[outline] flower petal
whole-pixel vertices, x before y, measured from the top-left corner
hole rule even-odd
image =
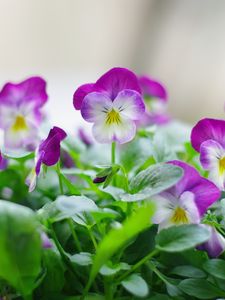
[[[128,142],[134,138],[136,131],[136,127],[135,123],[131,120],[123,118],[121,118],[121,122],[118,124],[115,123],[111,125],[107,125],[105,122],[99,121],[94,124],[92,129],[95,139],[100,143],[110,143],[114,141],[115,141],[121,144]]]
[[[94,91],[94,83],[90,83],[82,85],[81,85],[75,92],[73,96],[73,104],[76,110],[80,110],[82,105],[83,100],[86,95]]]
[[[170,201],[170,199],[171,197],[168,198],[167,199],[165,193],[164,195],[158,194],[160,195],[153,196],[151,199],[151,201],[155,204],[156,208],[156,211],[152,219],[152,222],[155,224],[160,224],[160,223],[169,221],[171,219],[173,212],[174,209],[176,205],[175,204],[176,201]]]
[[[163,101],[166,102],[168,97],[167,92],[164,86],[159,82],[154,80],[147,76],[143,76],[139,77],[139,84],[141,88],[143,95],[149,97],[153,97],[158,98]]]
[[[13,83],[7,83],[0,92],[0,104],[5,103],[6,105],[6,103],[10,105],[16,105],[17,107],[23,102],[29,103],[30,102],[34,102],[36,107],[40,107],[44,105],[47,100],[48,96],[46,92],[46,81],[40,77],[31,77],[17,84]]]
[[[98,92],[95,92],[88,94],[83,100],[81,111],[82,116],[86,121],[91,122],[101,121],[105,120],[108,110],[109,112],[112,108],[112,104],[113,105],[111,100],[108,96]]]
[[[108,96],[113,100],[117,97],[118,93],[125,89],[128,89],[133,90],[141,94],[141,90],[136,75],[131,71],[125,68],[113,68],[99,78],[96,83],[95,86],[98,90],[102,90],[107,92]]]
[[[123,116],[132,120],[140,120],[143,115],[145,111],[145,105],[141,96],[138,92],[131,90],[126,89],[120,92],[119,92],[117,96],[113,102],[113,107],[117,109],[120,113]]]
[[[194,149],[199,152],[200,151],[200,147],[203,142],[209,140],[213,140],[225,147],[225,133],[224,135],[225,129],[225,120],[221,120],[205,118],[201,120],[196,124],[192,130],[191,135],[191,142]]]
[[[201,218],[200,217],[199,211],[195,201],[195,194],[189,191],[185,191],[180,197],[179,201],[180,205],[184,208],[187,213],[188,218],[190,223],[196,224],[194,223],[200,223]]]
[[[179,161],[171,161],[172,164],[179,166],[184,170],[184,174],[180,181],[176,185],[176,186],[169,189],[172,193],[180,197],[183,192],[188,191],[192,192],[195,196],[195,202],[198,208],[199,212],[201,216],[205,213],[209,206],[210,206],[220,198],[220,190],[210,181],[200,176],[198,172],[191,166],[183,162]]]

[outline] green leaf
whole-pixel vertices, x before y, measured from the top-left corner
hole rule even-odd
[[[184,265],[182,266],[178,266],[173,269],[172,269],[170,273],[173,274],[178,275],[183,277],[200,278],[205,278],[206,276],[205,272],[198,268],[188,265]]]
[[[135,214],[134,214],[123,223],[121,227],[112,229],[104,238],[98,246],[91,273],[89,281],[91,282],[95,277],[102,266],[123,246],[131,239],[141,232],[145,229],[149,227],[151,224],[150,220],[155,210],[153,204],[148,204],[147,206],[143,206],[138,209]]]
[[[67,216],[70,217],[71,217],[78,213],[90,211],[94,211],[98,210],[98,208],[94,201],[84,196],[60,196],[56,199],[55,204],[57,208],[57,209]]]
[[[149,197],[155,194],[157,194],[166,189],[176,184],[183,174],[183,170],[179,167],[171,164],[160,163],[158,164],[152,165],[143,171],[142,171],[132,179],[130,183],[130,189],[132,194],[137,193],[142,190],[146,188],[148,188],[148,192],[150,192]]]
[[[81,195],[80,191],[69,181],[71,180],[68,180],[66,176],[61,173],[60,172],[60,177],[65,185],[66,185],[68,189],[72,196],[73,195]]]
[[[179,285],[179,287],[182,291],[191,296],[193,296],[199,299],[214,299],[221,296],[223,297],[225,296],[225,292],[219,289],[211,283],[204,279],[186,279],[182,281],[181,281]]]
[[[131,275],[121,282],[122,286],[128,291],[135,296],[141,297],[145,297],[147,296],[149,291],[147,283],[145,281],[140,275],[136,274],[133,274]]]
[[[72,263],[74,263],[81,266],[85,266],[92,265],[93,261],[93,255],[90,253],[86,252],[82,252],[78,254],[75,254],[69,257]]]
[[[35,285],[35,281],[41,269],[41,251],[42,249],[40,237],[35,216],[32,210],[26,207],[12,203],[0,200],[0,276],[6,280],[20,292],[24,295],[30,294]]]
[[[120,262],[122,263],[114,264],[113,266],[112,262],[108,262],[108,263],[102,266],[100,270],[100,274],[104,276],[110,276],[114,275],[122,270],[129,270],[130,268],[130,266],[126,263]]]
[[[65,280],[64,276],[65,268],[62,262],[61,257],[58,252],[57,250],[51,249],[45,249],[43,255],[44,267],[46,270],[46,275],[44,278],[40,287],[41,291],[42,294],[46,294],[50,292],[60,292],[64,286]]]
[[[225,261],[221,259],[213,259],[209,260],[205,263],[204,263],[203,267],[207,272],[213,276],[218,278],[221,279],[225,280]]]
[[[187,225],[175,226],[165,229],[161,231],[160,232],[156,238],[156,248],[157,248],[162,251],[169,252],[178,252],[186,250],[194,247],[208,240],[210,236],[210,233],[208,229],[204,227],[202,227],[198,225],[190,224],[192,225]]]

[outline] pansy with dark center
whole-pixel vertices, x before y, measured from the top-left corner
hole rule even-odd
[[[92,130],[93,130],[93,134],[96,140],[101,143],[110,143],[114,141],[122,144],[128,142],[134,138],[136,131],[136,126],[135,122],[141,119],[145,110],[145,106],[141,94],[141,92],[136,75],[128,69],[122,68],[113,68],[97,80],[96,84],[84,84],[75,91],[73,101],[75,109],[81,110],[81,115],[87,122],[94,123]]]
[[[184,172],[184,174],[180,181],[173,187],[157,195],[152,198],[157,207],[156,212],[153,218],[153,222],[156,224],[159,224],[159,229],[165,228],[173,225],[177,225],[193,223],[200,223],[201,218],[212,204],[219,199],[220,195],[220,191],[213,183],[206,179],[200,176],[198,172],[191,166],[181,161],[171,161],[170,163],[178,166],[182,168]]]
[[[11,83],[7,83],[0,92],[0,127],[4,132],[4,144],[5,148],[14,149],[21,147],[25,149],[33,149],[37,146],[38,140],[38,127],[42,119],[41,107],[46,103],[48,97],[46,91],[46,83],[41,77],[32,77],[17,84]]]
[[[35,163],[35,167],[31,172],[27,179],[27,183],[29,186],[29,192],[33,191],[36,185],[36,180],[37,176],[40,174],[42,164],[49,166],[55,165],[59,160],[60,158],[60,145],[61,141],[65,139],[67,135],[64,130],[58,127],[53,127],[50,131],[47,138],[43,141],[41,143],[36,152]]]
[[[198,152],[200,152],[200,161],[203,168],[209,171],[209,177],[221,190],[225,190],[225,121],[221,120],[205,118],[199,121],[192,130],[191,137],[191,142],[194,149]]]

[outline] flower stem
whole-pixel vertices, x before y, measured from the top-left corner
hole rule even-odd
[[[67,222],[70,228],[72,236],[73,236],[74,242],[78,251],[81,252],[82,252],[82,249],[78,238],[76,232],[74,228],[73,223],[71,219],[67,219]]]
[[[116,156],[116,142],[112,142],[111,149],[111,161],[112,165],[115,164]]]
[[[56,166],[56,170],[58,177],[59,182],[60,192],[63,196],[64,193],[63,186],[61,175],[60,161],[59,161]]]
[[[134,265],[132,266],[130,270],[129,270],[119,277],[117,281],[120,283],[123,280],[129,275],[132,273],[142,265],[148,261],[160,251],[156,249],[155,249],[139,261]]]
[[[90,237],[96,251],[98,245],[97,244],[96,240],[90,228],[88,228],[88,232]]]

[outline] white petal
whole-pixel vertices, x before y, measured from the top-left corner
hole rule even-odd
[[[187,214],[188,219],[189,223],[200,223],[201,218],[200,217],[199,211],[194,199],[195,197],[195,196],[192,192],[186,191],[180,197],[180,204]]]

